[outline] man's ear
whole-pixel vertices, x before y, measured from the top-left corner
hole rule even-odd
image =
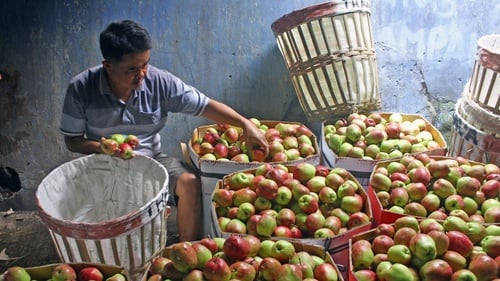
[[[109,70],[109,69],[111,66],[111,62],[108,60],[103,60],[102,63],[104,68],[108,70]]]

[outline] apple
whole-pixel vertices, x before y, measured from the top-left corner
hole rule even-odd
[[[500,223],[500,206],[496,206],[489,208],[485,211],[483,215],[486,224],[487,223]]]
[[[195,243],[191,245],[194,250],[195,250],[197,258],[197,264],[194,268],[201,269],[206,265],[207,261],[213,257],[212,251],[204,245],[200,243]]]
[[[255,208],[253,204],[249,202],[244,202],[238,207],[236,216],[239,220],[243,221],[247,221],[251,216],[255,214]]]
[[[351,252],[352,265],[354,266],[354,270],[366,269],[370,269],[374,259],[374,253],[371,247],[371,243],[366,240],[361,239],[356,241],[352,243]]]
[[[287,226],[289,227],[295,224],[295,212],[288,208],[282,208],[278,213],[277,219],[278,225]]]
[[[398,280],[415,280],[414,275],[410,269],[409,267],[404,264],[400,263],[394,263],[387,271],[385,277],[387,281]]]
[[[441,200],[436,194],[432,193],[428,193],[421,199],[420,203],[422,204],[429,214],[437,210],[441,207]]]
[[[275,258],[276,259],[282,263],[287,263],[290,259],[295,253],[295,248],[293,244],[289,241],[284,239],[279,239],[281,240],[278,240],[272,245],[271,250],[271,257]]]
[[[291,176],[289,175],[287,167],[279,164],[275,166],[263,176],[266,178],[274,180],[278,185],[283,185],[283,183]]]
[[[313,238],[316,239],[326,239],[334,237],[337,234],[329,228],[323,227],[320,228],[316,229],[313,233]]]
[[[269,209],[272,207],[272,203],[271,200],[265,198],[258,195],[254,202],[254,206],[257,212]]]
[[[290,227],[281,225],[277,225],[274,229],[273,234],[273,236],[278,237],[292,238],[292,233]]]
[[[298,200],[298,206],[301,211],[307,213],[305,214],[310,214],[316,212],[319,207],[319,203],[317,198],[310,194],[303,194]]]
[[[103,274],[97,267],[93,266],[88,266],[83,268],[79,271],[77,275],[78,281],[88,281],[92,280],[97,281],[102,281],[104,278]]]
[[[237,207],[244,203],[247,203],[254,204],[255,201],[257,196],[256,192],[250,188],[249,187],[245,187],[234,191],[232,194],[232,205]]]
[[[398,229],[397,229],[394,235],[393,239],[395,244],[403,244],[407,246],[409,246],[410,239],[415,236],[417,235],[417,231],[410,227],[402,227]]]
[[[168,262],[172,262],[167,258],[163,256],[158,256],[152,260],[151,265],[149,269],[148,274],[152,275],[156,274],[160,274],[162,273],[165,266]]]
[[[209,249],[212,253],[213,254],[214,254],[218,251],[218,247],[217,244],[213,238],[209,237],[203,237],[199,242]]]
[[[100,147],[101,149],[105,154],[112,155],[119,153],[119,145],[115,140],[111,139],[103,139],[100,144]]]
[[[172,262],[174,268],[178,271],[182,273],[186,273],[197,266],[198,263],[197,258],[197,254],[193,247],[192,247],[191,243],[185,242],[180,242],[174,244],[169,247],[168,256],[167,256]]]
[[[473,257],[470,261],[468,267],[469,270],[474,273],[478,280],[494,280],[497,276],[497,266],[495,260],[491,257],[485,254],[480,254]]]
[[[265,256],[262,260],[260,264],[259,271],[259,276],[263,278],[265,280],[274,280],[276,274],[278,270],[281,266],[281,263],[276,258],[269,256]],[[264,240],[263,242],[267,241],[271,241],[269,240]]]
[[[325,220],[323,227],[328,228],[334,232],[337,235],[342,227],[342,222],[340,218],[336,216],[332,215],[326,217]]]
[[[2,278],[6,281],[30,281],[31,277],[24,267],[18,266],[10,266],[5,272]]]
[[[394,263],[398,263],[406,265],[409,265],[412,258],[412,254],[408,246],[401,244],[394,244],[387,249],[387,256],[388,260],[394,264]]]
[[[110,277],[107,278],[106,281],[125,281],[127,280],[125,276],[123,274],[119,273],[116,273],[114,274]]]
[[[427,215],[427,211],[423,205],[417,202],[411,202],[404,206],[404,213],[408,215],[422,217],[426,217]]]
[[[249,157],[248,155],[244,153],[241,153],[236,155],[229,159],[231,160],[231,161],[243,163],[249,163],[250,161]]]
[[[452,268],[453,272],[457,271],[461,269],[466,269],[467,267],[468,262],[466,258],[464,256],[457,252],[452,250],[448,250],[440,257],[449,264]]]
[[[496,235],[497,236],[491,235],[487,235],[480,241],[480,245],[485,252],[487,254],[492,257],[496,257],[500,256],[500,236]]]
[[[381,234],[381,235],[374,236],[376,237],[372,240],[371,245],[372,243],[372,249],[375,255],[376,254],[382,253],[386,254],[388,249],[395,244],[394,243],[393,238],[385,234]]]
[[[376,225],[374,232],[375,231],[376,236],[382,235],[386,235],[392,238],[394,237],[395,230],[396,231],[393,224],[383,223]]]
[[[274,229],[277,225],[276,218],[273,216],[268,214],[264,214],[264,216],[263,214],[257,223],[256,230],[256,231],[259,236],[268,237],[269,237],[273,234],[274,230]]]
[[[52,280],[57,281],[77,280],[77,274],[71,265],[70,265],[66,263],[62,263],[60,264],[59,264],[53,268],[51,276]]]
[[[234,218],[229,220],[229,223],[228,221],[225,227],[225,232],[236,233],[243,234],[247,233],[246,224],[242,221],[236,218]]]
[[[448,236],[443,231],[439,230],[432,230],[427,233],[434,241],[436,246],[436,252],[437,256],[440,256],[444,254],[449,248],[450,241]]]
[[[461,270],[454,271],[452,275],[450,280],[453,281],[477,281],[477,277],[475,276],[473,272],[467,269],[459,269]]]
[[[227,225],[231,220],[230,218],[226,217],[218,217],[217,219],[217,223],[219,227],[222,232],[226,232],[227,230]]]
[[[321,203],[330,203],[332,204],[336,202],[337,198],[337,194],[334,189],[328,186],[325,186],[320,189],[318,193],[319,197]]]
[[[306,227],[309,233],[313,233],[318,229],[323,227],[325,222],[325,218],[321,212],[316,211],[307,215],[305,223],[306,225]]]
[[[373,173],[370,179],[370,185],[376,192],[383,191],[390,191],[391,187],[391,180],[387,175],[380,173],[374,172],[376,173]]]
[[[236,261],[229,266],[230,272],[231,272],[230,279],[236,279],[242,281],[252,281],[255,279],[257,271],[256,270],[254,266],[246,262],[242,261]]]
[[[434,259],[424,263],[420,269],[419,272],[420,277],[424,280],[450,280],[453,273],[451,266],[445,261],[441,259]]]
[[[462,218],[455,216],[449,216],[443,221],[443,225],[446,231],[456,230],[461,232],[466,233],[468,229],[468,226],[466,222]]]
[[[307,162],[303,162],[296,165],[292,172],[293,174],[293,178],[298,180],[302,183],[305,184],[312,178],[316,175],[316,168],[314,165]]]
[[[482,185],[480,188],[480,190],[484,193],[486,198],[498,198],[500,194],[500,178],[498,179],[492,179],[488,180],[484,183]]]
[[[371,220],[369,216],[365,213],[360,211],[361,212],[356,212],[349,215],[349,219],[347,223],[347,227],[350,229],[370,223]]]
[[[161,281],[163,280],[163,276],[162,275],[157,273],[158,274],[148,275],[147,280],[148,281]],[[203,278],[202,273],[200,270],[201,276],[200,275],[198,279],[199,280]],[[189,280],[193,280],[188,278],[193,278],[195,277],[190,277],[185,279]],[[191,274],[192,273],[188,274],[191,275]],[[193,275],[195,275],[194,273]],[[195,280],[197,279],[193,279]]]
[[[451,230],[452,231],[447,231],[446,234],[448,237],[450,242],[449,245],[448,249],[451,250],[455,251],[459,253],[466,258],[469,257],[472,252],[474,245],[468,236],[464,233],[459,231]]]
[[[335,281],[339,280],[338,272],[337,271],[333,265],[329,263],[323,263],[319,265],[314,269],[314,278],[318,280],[319,281]]]
[[[215,189],[212,196],[212,200],[219,206],[223,207],[227,207],[231,206],[233,198],[233,194],[230,190],[222,188],[218,188],[220,189]]]
[[[256,192],[257,196],[259,196],[269,200],[272,200],[276,198],[278,194],[278,188],[279,188],[278,184],[274,180],[267,178],[260,180],[257,186]]]
[[[349,213],[354,213],[359,212],[362,210],[363,206],[363,200],[361,197],[355,196],[344,196],[341,200],[340,208],[345,211]]]
[[[218,281],[222,280],[227,281],[231,278],[231,271],[226,261],[223,259],[219,257],[214,257],[208,261],[203,269],[203,275],[206,280],[211,281]]]
[[[229,176],[229,178],[228,182],[230,189],[236,190],[244,188],[250,186],[254,175],[249,173],[243,172],[237,172]]]
[[[120,145],[119,143],[120,156],[124,159],[128,159],[132,158],[134,153],[133,150],[132,146],[127,143],[121,143]]]
[[[282,186],[279,186],[277,191],[277,195],[274,200],[276,203],[282,206],[287,206],[291,201],[293,196],[292,192],[290,188],[284,185],[280,185]]]

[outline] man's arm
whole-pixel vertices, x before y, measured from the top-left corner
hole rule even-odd
[[[98,154],[103,153],[103,152],[100,147],[100,142],[86,139],[82,136],[65,136],[64,139],[65,143],[67,147],[71,152],[75,152],[83,154],[87,154],[98,153]]]
[[[201,115],[202,116],[217,123],[234,125],[242,128],[245,135],[247,145],[250,149],[255,148],[259,148],[263,149],[266,155],[268,154],[268,144],[262,131],[252,122],[248,119],[242,116],[230,107],[220,102],[210,99],[206,107]]]

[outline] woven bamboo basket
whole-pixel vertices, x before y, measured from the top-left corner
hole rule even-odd
[[[47,226],[54,242],[57,251],[62,261],[70,263],[96,263],[123,266],[130,274],[135,279],[143,275],[153,257],[159,255],[166,242],[166,220],[169,209],[167,205],[168,195],[168,175],[165,168],[153,159],[143,156],[136,156],[129,160],[99,154],[81,157],[63,164],[49,173],[40,184],[36,192],[36,197],[40,218]]]
[[[371,15],[369,0],[358,0],[344,1],[336,0],[312,6],[286,14],[272,23],[271,28],[275,35],[278,47],[284,59],[299,101],[302,108],[309,120],[324,120],[329,118],[345,116],[356,111],[367,112],[374,111],[380,108],[380,97],[376,58],[373,40],[370,13]]]
[[[500,34],[482,36],[478,41],[478,49],[472,74],[468,86],[468,92],[465,94],[471,99],[487,110],[491,111],[493,114],[500,115],[500,55]]]

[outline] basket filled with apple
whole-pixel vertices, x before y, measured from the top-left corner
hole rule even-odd
[[[193,168],[199,171],[202,185],[203,207],[203,234],[208,235],[216,235],[216,230],[212,228],[211,195],[214,190],[218,180],[222,179],[227,174],[241,170],[254,168],[263,163],[279,163],[294,164],[306,162],[316,165],[320,163],[320,153],[317,138],[309,128],[302,123],[266,120],[260,120],[256,118],[250,118],[252,122],[263,131],[269,144],[269,153],[267,157],[261,149],[248,150],[243,137],[244,132],[241,128],[224,124],[215,124],[198,127],[193,132],[188,144],[181,144],[185,159],[187,163],[192,163]]]
[[[219,236],[226,237],[235,233],[242,235],[254,235],[262,239],[272,238],[285,239],[302,243],[316,245],[328,249],[343,246],[347,246],[348,240],[353,234],[365,231],[372,227],[372,211],[366,192],[357,181],[345,168],[327,168],[321,165],[313,165],[309,163],[302,163],[295,165],[290,165],[263,163],[257,168],[243,170],[229,174],[219,181],[212,197],[213,222]]]
[[[159,257],[154,258],[142,281],[187,280],[225,281],[233,280],[248,281],[258,280],[267,281],[291,281],[298,280],[339,281],[344,280],[332,258],[323,248],[317,246],[298,243],[286,240],[260,239],[252,235],[245,236],[234,234],[227,237],[206,237],[200,240],[187,242],[180,242],[167,246]]]
[[[376,224],[393,222],[399,217],[408,215],[422,218],[427,217],[443,220],[452,215],[461,217],[467,221],[475,221],[487,224],[500,224],[500,168],[491,162],[486,164],[472,161],[461,157],[453,157],[431,156],[424,153],[416,155],[406,155],[399,159],[379,162],[374,168],[370,178],[368,193],[373,210],[374,217]]]
[[[9,267],[4,273],[0,275],[0,280],[9,281],[32,281],[30,280],[43,281],[47,280],[54,281],[65,281],[69,280],[80,281],[127,281],[131,280],[126,270],[122,267],[111,265],[91,263],[59,263],[57,264],[51,264],[33,267],[13,266]]]
[[[360,182],[366,189],[372,169],[379,160],[398,159],[405,154],[415,154],[425,152],[431,155],[440,156],[446,156],[447,145],[442,135],[433,125],[420,115],[416,114],[390,113],[382,113],[374,112],[369,114],[353,113],[344,118],[323,122],[321,137],[321,148],[325,165],[332,167],[343,167],[349,170]]]
[[[390,224],[380,224],[373,229],[366,232],[353,236],[349,244],[349,253],[346,255],[349,263],[349,281],[377,280],[407,280],[411,281],[428,280],[469,280],[486,281],[497,280],[500,276],[500,225],[486,225],[476,222],[462,222],[468,226],[463,229],[454,224],[448,224],[432,218],[420,218],[408,216],[399,218]]]

